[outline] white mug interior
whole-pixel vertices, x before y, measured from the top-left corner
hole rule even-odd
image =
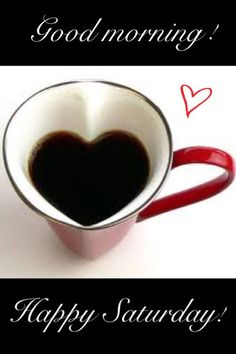
[[[38,92],[25,101],[14,113],[6,129],[4,140],[4,158],[8,173],[12,182],[18,193],[27,204],[46,217],[69,225],[86,229],[93,229],[106,227],[130,217],[145,207],[157,194],[165,180],[171,165],[172,157],[172,146],[170,130],[162,113],[151,101],[141,94],[129,88],[116,84],[98,81],[77,81],[55,85]],[[141,141],[147,150],[150,162],[150,174],[147,184],[142,192],[133,200],[121,210],[110,217],[94,225],[84,226],[71,219],[53,206],[37,191],[31,181],[28,170],[28,160],[35,143],[46,134],[60,130],[73,132],[88,141],[92,141],[101,134],[109,131],[120,130],[131,133]]]

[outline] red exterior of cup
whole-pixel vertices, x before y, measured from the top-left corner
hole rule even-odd
[[[209,147],[192,147],[175,151],[173,160],[172,169],[186,164],[199,163],[209,164],[223,168],[224,173],[218,177],[210,181],[184,191],[179,192],[155,201],[149,204],[140,212],[129,218],[124,220],[117,224],[112,224],[108,227],[88,230],[52,221],[48,221],[51,227],[65,244],[84,258],[93,259],[108,251],[124,238],[128,232],[137,220],[139,222],[164,212],[195,203],[213,196],[228,187],[233,181],[235,174],[235,164],[233,158],[228,154],[221,150]]]
[[[77,253],[82,257],[89,259],[93,259],[98,257],[102,254],[108,251],[124,238],[136,221],[137,215],[136,215],[118,224],[108,227],[101,229],[91,230],[81,229],[71,226],[65,224],[61,224],[53,221],[48,221],[49,224],[61,241]]]

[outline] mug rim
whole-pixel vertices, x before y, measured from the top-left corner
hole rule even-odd
[[[139,214],[148,204],[152,202],[155,197],[160,191],[164,184],[170,171],[173,158],[173,144],[171,131],[168,123],[164,115],[158,106],[146,96],[138,91],[128,86],[114,82],[110,81],[93,79],[81,79],[77,80],[64,81],[56,84],[54,84],[46,87],[34,93],[23,101],[16,109],[11,116],[6,126],[4,131],[2,149],[3,155],[3,159],[7,174],[10,181],[14,189],[23,202],[32,210],[41,216],[52,222],[60,224],[82,230],[100,230],[114,226],[120,224],[133,217]],[[169,152],[167,167],[163,176],[160,182],[155,190],[149,198],[144,201],[141,206],[140,206],[128,214],[119,219],[109,223],[105,225],[95,226],[71,225],[70,223],[59,220],[52,217],[45,213],[30,202],[23,194],[14,179],[10,171],[8,164],[7,158],[6,147],[7,135],[8,129],[15,116],[22,106],[34,97],[42,92],[58,87],[73,84],[77,84],[80,83],[95,83],[108,85],[117,87],[130,92],[133,94],[137,95],[149,105],[157,112],[161,119],[163,123],[168,137]]]

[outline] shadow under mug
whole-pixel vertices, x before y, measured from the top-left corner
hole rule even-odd
[[[77,81],[61,83],[44,89],[29,97],[13,114],[6,128],[4,137],[3,150],[4,161],[8,175],[17,193],[29,207],[47,219],[49,224],[63,242],[82,256],[88,258],[95,258],[115,246],[127,233],[134,224],[164,212],[203,200],[212,196],[225,189],[233,180],[235,174],[234,161],[229,154],[221,150],[209,147],[189,147],[173,152],[170,128],[163,114],[155,104],[142,94],[130,88],[115,83],[92,81]],[[120,130],[134,134],[144,145],[149,155],[151,172],[147,184],[142,192],[124,208],[109,218],[91,226],[84,226],[79,224],[65,215],[48,202],[34,187],[30,178],[28,170],[28,159],[35,143],[44,135],[59,130],[64,130],[75,132],[88,141],[92,141],[98,136],[108,131]],[[208,182],[158,200],[154,200],[167,178],[170,170],[179,166],[194,163],[203,163],[220,167],[225,170],[223,174]]]

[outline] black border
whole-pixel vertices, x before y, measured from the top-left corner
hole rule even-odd
[[[6,344],[8,349],[39,349],[48,350],[49,341],[55,348],[66,342],[67,348],[80,349],[85,344],[88,351],[93,345],[96,351],[100,348],[112,351],[114,346],[126,351],[128,343],[133,346],[144,344],[146,350],[162,350],[161,344],[166,351],[172,343],[176,352],[187,347],[189,353],[199,344],[201,351],[205,351],[207,341],[211,350],[215,347],[223,346],[226,352],[228,346],[232,351],[235,336],[236,292],[236,279],[109,279],[105,280],[101,279],[0,279],[0,294],[1,313],[0,320],[2,345]],[[236,31],[235,26],[235,14],[233,2],[223,3],[200,1],[192,3],[176,2],[175,6],[171,2],[150,4],[134,2],[128,5],[121,2],[97,3],[86,2],[86,4],[74,2],[60,4],[42,0],[38,3],[25,1],[1,4],[2,17],[0,22],[1,44],[0,65],[150,65],[236,65],[236,52],[234,48]],[[173,330],[167,326],[160,331],[146,327],[141,329],[124,327],[108,330],[99,325],[92,328],[82,336],[41,336],[37,330],[23,326],[14,328],[10,325],[9,318],[15,302],[21,297],[44,295],[70,302],[78,298],[98,306],[110,306],[119,294],[132,295],[136,301],[151,302],[155,303],[157,299],[164,303],[181,301],[190,297],[196,297],[200,304],[210,303],[218,305],[227,304],[229,311],[221,325],[205,335],[194,337],[180,331]],[[167,48],[143,45],[116,46],[84,45],[83,48],[73,45],[69,48],[59,44],[52,48],[48,42],[35,47],[29,40],[30,34],[44,14],[61,17],[64,27],[78,23],[90,24],[99,17],[103,17],[110,26],[143,26],[178,22],[181,25],[191,26],[195,24],[220,24],[220,30],[214,40],[206,42],[183,55]],[[108,344],[108,338],[112,340],[112,346]]]

